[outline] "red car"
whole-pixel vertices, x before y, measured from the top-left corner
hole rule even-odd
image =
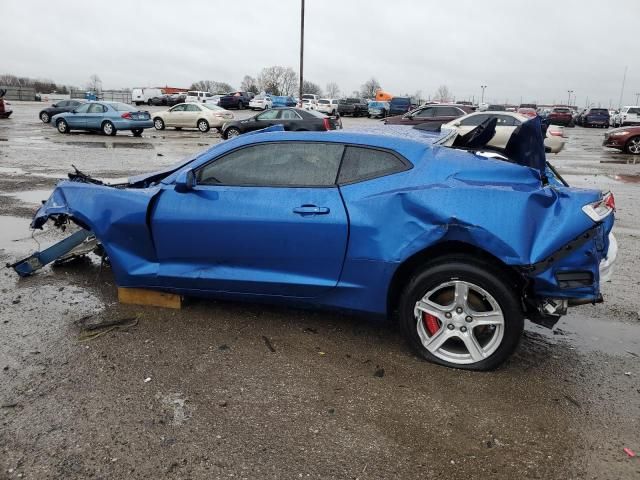
[[[551,124],[568,126],[572,120],[572,113],[571,109],[564,107],[554,107],[548,115],[547,117]]]
[[[440,124],[446,123],[473,111],[470,107],[462,105],[452,104],[433,104],[419,107],[403,115],[388,117],[385,120],[385,124],[402,125],[415,125],[427,123]]]
[[[4,99],[4,94],[7,92],[4,90],[0,90],[0,118],[8,118],[12,113],[12,111],[11,104],[5,100]]]
[[[640,126],[629,126],[610,130],[605,133],[605,138],[603,144],[606,147],[618,149],[630,154],[636,155],[640,155]]]
[[[537,116],[537,111],[533,108],[524,107],[520,107],[519,109],[518,107],[517,113],[524,115],[530,118],[533,118]]]

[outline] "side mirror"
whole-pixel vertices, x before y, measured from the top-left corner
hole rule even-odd
[[[195,185],[195,176],[193,170],[189,170],[180,173],[177,178],[175,182],[175,189],[177,192],[184,193],[192,190]]]
[[[461,123],[459,122],[457,122],[455,123],[454,124],[455,127],[460,127],[461,125]]]
[[[52,104],[53,109],[54,108],[57,108],[58,105],[56,104]]]
[[[72,114],[76,114],[77,112],[75,109],[71,111]]]

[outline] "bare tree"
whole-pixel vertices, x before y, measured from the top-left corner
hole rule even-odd
[[[434,100],[437,101],[442,102],[446,102],[450,101],[453,96],[451,92],[446,85],[442,85],[440,86],[439,86],[434,95]]]
[[[337,98],[340,94],[340,90],[338,84],[334,82],[329,82],[326,86],[326,93],[329,98]]]
[[[241,83],[240,90],[242,91],[251,92],[255,94],[259,93],[259,89],[257,84],[257,80],[253,77],[249,75],[245,75]]]
[[[381,87],[378,81],[373,77],[362,85],[360,93],[363,98],[374,98],[376,93]]]
[[[314,94],[319,96],[323,96],[322,90],[320,86],[310,81],[304,80],[303,85],[303,93],[306,94]]]
[[[191,90],[204,91],[212,93],[227,93],[232,91],[233,87],[227,83],[223,82],[219,82],[211,80],[202,80],[197,82],[192,83],[190,88]]]
[[[94,74],[89,77],[89,81],[87,85],[87,89],[94,92],[100,92],[102,89],[102,82],[100,78],[97,74]]]
[[[294,95],[298,86],[298,79],[296,74],[291,67],[275,66],[263,68],[258,77],[258,84],[261,91],[264,91],[273,95]]]

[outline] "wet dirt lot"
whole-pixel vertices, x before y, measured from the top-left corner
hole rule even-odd
[[[640,452],[640,212],[640,159],[601,148],[603,129],[567,129],[568,147],[551,160],[571,184],[613,190],[618,205],[616,233],[621,251],[613,280],[603,285],[604,305],[575,307],[551,332],[529,323],[518,351],[506,365],[492,373],[469,373],[431,365],[412,355],[394,326],[334,313],[303,311],[266,306],[194,300],[178,311],[118,304],[112,273],[94,257],[72,265],[49,268],[30,278],[19,280],[11,269],[0,270],[0,478],[274,478],[370,479],[393,478],[462,478],[619,479],[640,477],[640,461],[623,453],[625,446]],[[58,232],[47,231],[31,235],[27,224],[36,206],[73,165],[100,178],[116,179],[166,166],[219,140],[216,132],[146,130],[141,139],[123,133],[113,137],[82,133],[63,136],[37,119],[40,104],[14,102],[14,117],[0,123],[0,262],[10,262],[54,240]],[[87,323],[123,322],[117,326],[88,331]],[[345,118],[345,128],[375,120]]]

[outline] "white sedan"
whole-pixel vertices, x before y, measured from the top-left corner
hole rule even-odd
[[[159,112],[153,114],[153,119],[154,125],[157,130],[162,130],[166,127],[174,127],[178,130],[184,128],[196,128],[205,134],[211,128],[215,128],[219,130],[225,122],[234,119],[234,115],[230,112],[218,106],[208,103],[181,103],[167,110]]]
[[[273,105],[271,97],[268,95],[257,95],[249,101],[249,108],[253,110],[264,110],[272,108]]]
[[[443,128],[456,130],[460,136],[469,132],[488,119],[493,118],[497,118],[496,133],[487,145],[492,147],[504,149],[515,129],[530,118],[521,114],[503,111],[484,111],[482,112],[474,112],[463,116],[442,125]],[[564,147],[564,129],[554,126],[548,128],[544,143],[550,153],[557,153]]]

